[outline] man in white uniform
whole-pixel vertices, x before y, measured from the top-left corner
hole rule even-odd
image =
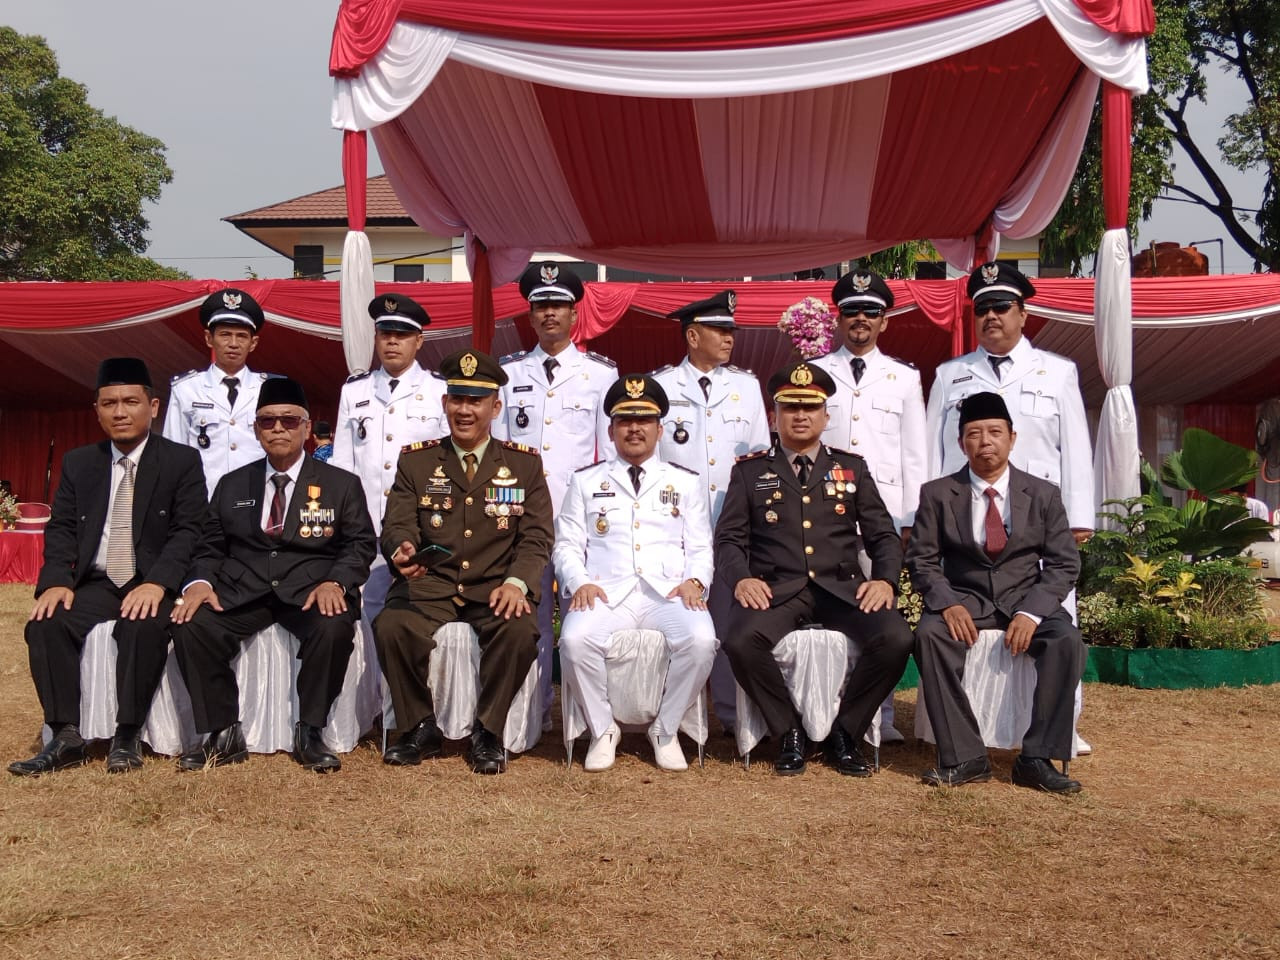
[[[554,510],[559,508],[574,470],[605,458],[612,449],[608,436],[609,420],[602,399],[617,375],[614,363],[601,355],[580,351],[570,337],[577,318],[576,305],[584,295],[584,284],[575,274],[553,261],[529,265],[519,281],[521,293],[530,302],[530,322],[539,340],[534,349],[502,358],[500,362],[509,381],[500,390],[502,410],[491,426],[494,438],[525,444],[540,454]],[[556,601],[552,566],[547,566],[541,582],[541,600],[536,611],[539,634],[538,652],[544,711],[544,730],[549,728],[552,699],[553,617]]]
[[[966,291],[973,302],[978,349],[939,365],[929,397],[926,428],[929,447],[929,478],[950,475],[966,464],[963,452],[954,441],[959,432],[960,404],[971,394],[988,391],[998,394],[1006,401],[1018,439],[1008,461],[1015,467],[1059,486],[1076,544],[1083,544],[1093,534],[1097,508],[1094,500],[1092,447],[1076,366],[1068,359],[1035,347],[1022,333],[1026,318],[1025,300],[1035,295],[1034,285],[1017,268],[1006,262],[986,262],[972,272]],[[1077,752],[1092,752],[1088,743],[1077,737]],[[1064,604],[1074,617],[1074,590]],[[1077,687],[1077,716],[1080,704],[1080,691]]]
[[[925,404],[918,370],[879,351],[876,341],[887,327],[887,311],[894,306],[894,296],[882,277],[872,271],[856,270],[841,277],[833,287],[832,298],[838,312],[835,352],[813,362],[828,372],[837,384],[837,391],[826,404],[830,420],[821,437],[826,445],[861,455],[866,462],[883,501],[905,543],[914,519],[920,488],[926,479],[927,443],[925,429]],[[881,706],[881,742],[902,742],[902,734],[895,728],[892,693]]]
[[[592,740],[583,766],[590,772],[612,767],[620,734],[608,700],[605,659],[614,630],[655,628],[665,635],[671,658],[661,704],[648,734],[659,768],[680,771],[688,767],[678,740],[679,721],[708,679],[716,647],[715,631],[704,596],[712,574],[712,535],[703,488],[696,472],[664,461],[655,452],[669,400],[654,378],[637,374],[618,379],[604,400],[612,418],[609,433],[618,457],[577,470],[557,518],[553,559],[569,603],[561,629],[560,648],[565,675],[587,717]]]
[[[719,517],[735,458],[769,447],[769,428],[759,383],[754,374],[729,364],[735,337],[736,293],[728,289],[708,299],[692,303],[667,315],[680,321],[688,353],[681,363],[660,368],[652,374],[669,398],[670,408],[665,417],[658,449],[663,460],[696,470],[701,477],[713,529]],[[732,670],[722,652],[716,658],[711,677],[712,706],[725,731],[733,729],[736,711],[736,691]],[[712,585],[709,608],[721,639],[727,620],[734,586]]]
[[[199,448],[209,497],[223,475],[261,457],[262,451],[253,428],[261,382],[274,375],[251,371],[247,366],[248,356],[256,349],[264,316],[260,306],[251,295],[231,287],[207,296],[198,314],[205,331],[205,343],[213,351],[214,363],[204,371],[195,370],[173,377],[163,430],[164,438]]]
[[[375,355],[379,365],[372,371],[350,377],[341,390],[331,464],[359,475],[376,535],[380,535],[385,502],[394,481],[401,448],[412,443],[436,439],[448,433],[441,400],[445,385],[420,365],[416,359],[423,342],[423,328],[431,323],[427,310],[406,295],[391,293],[374,297],[367,307],[375,327]],[[392,577],[384,557],[379,552],[363,590],[362,614],[370,636],[372,622],[383,608]]]

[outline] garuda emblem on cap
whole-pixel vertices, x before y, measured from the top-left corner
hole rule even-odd
[[[460,360],[460,368],[464,376],[469,377],[474,375],[478,367],[478,362],[475,356],[470,353],[465,353]]]
[[[239,308],[242,300],[241,295],[228,292],[224,292],[222,297],[225,308],[234,310]]]
[[[392,298],[385,298],[383,304],[384,310],[388,313],[395,313],[398,309],[398,302]]]
[[[726,298],[727,305],[730,312],[736,311],[736,305],[737,299],[735,291],[729,291]]]
[[[864,293],[868,291],[871,285],[871,275],[858,273],[852,276],[852,285],[855,292],[860,293]]]
[[[545,264],[541,267],[540,274],[541,281],[548,284],[554,283],[558,280],[559,270],[558,266],[554,264]]]
[[[643,396],[645,389],[645,381],[641,378],[627,378],[625,382],[625,389],[628,396],[633,399],[637,399]]]
[[[995,263],[986,265],[981,268],[983,283],[990,284],[995,283],[999,278],[999,268]]]
[[[807,365],[800,364],[791,372],[790,381],[794,386],[809,386],[813,381],[813,374]]]

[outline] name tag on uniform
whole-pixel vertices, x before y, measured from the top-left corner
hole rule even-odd
[[[215,404],[211,402],[192,401],[191,406],[194,408],[211,409],[215,409]]]
[[[773,479],[757,478],[754,489],[759,491],[766,490],[775,489],[780,487],[780,479],[775,476]]]
[[[246,508],[257,506],[257,500],[250,500],[245,500],[235,501],[233,505],[233,509]]]
[[[969,375],[954,379],[950,382],[953,384],[961,383],[969,381],[973,379],[973,375]]]
[[[354,407],[358,408],[370,405],[371,401],[368,399],[355,403]]]
[[[512,393],[532,392],[533,388],[533,384],[523,384],[512,387]]]
[[[691,401],[684,399],[669,399],[669,406],[687,406],[691,405]]]
[[[597,491],[592,494],[593,498],[597,498],[614,497],[616,494],[612,491]]]

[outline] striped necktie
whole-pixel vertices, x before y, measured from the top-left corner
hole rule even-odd
[[[106,571],[108,578],[118,587],[122,587],[134,577],[136,570],[133,536],[134,463],[126,457],[121,457],[118,462],[124,471],[117,487],[109,523]]]

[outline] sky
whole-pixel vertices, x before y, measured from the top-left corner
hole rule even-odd
[[[62,74],[87,86],[91,104],[165,143],[174,181],[165,187],[159,203],[148,205],[150,256],[199,278],[243,279],[250,269],[263,277],[290,276],[293,264],[222,221],[223,217],[341,184],[340,133],[328,125],[332,85],[327,73],[329,45],[338,0],[109,0],[0,0],[0,24],[45,37],[58,57]],[[1167,240],[1186,243],[1227,237],[1222,223],[1202,209],[1174,200],[1158,200],[1151,220],[1139,229],[1138,245]],[[1219,135],[1224,117],[1242,102],[1232,83],[1220,81],[1211,86],[1209,105],[1193,108],[1192,125],[1211,142]],[[1240,206],[1254,206],[1261,194],[1262,175],[1225,169],[1222,173]],[[1226,272],[1250,272],[1253,261],[1229,239],[1222,245]],[[1175,156],[1178,177],[1189,189],[1204,190],[1189,161]],[[1218,244],[1201,244],[1214,274],[1220,270]],[[370,150],[370,175],[380,172],[376,151]]]

